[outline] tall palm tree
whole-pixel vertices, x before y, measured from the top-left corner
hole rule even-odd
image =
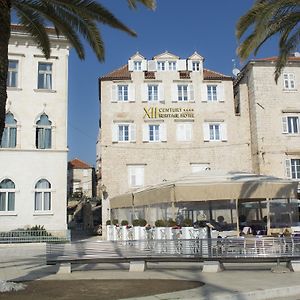
[[[57,35],[63,34],[69,41],[76,51],[80,59],[84,59],[85,53],[83,45],[80,38],[84,38],[89,44],[100,61],[104,61],[104,47],[100,32],[97,24],[105,24],[134,36],[137,34],[121,22],[108,10],[97,1],[91,0],[0,0],[0,142],[2,137],[5,124],[5,110],[7,98],[7,85],[6,87],[8,68],[8,47],[11,31],[10,29],[12,12],[16,15],[20,24],[33,38],[47,59],[50,57],[50,43],[45,26],[51,24],[55,28]],[[151,9],[155,9],[155,0],[126,0],[131,8],[137,8],[137,4],[140,3]]]
[[[252,52],[256,55],[260,47],[271,37],[275,35],[279,35],[279,53],[274,74],[276,84],[283,68],[286,65],[288,58],[292,52],[296,50],[300,40],[300,0],[256,0],[251,9],[239,19],[236,28],[236,35],[239,40],[250,30],[249,35],[242,41],[237,49],[238,56],[243,60],[247,59]]]

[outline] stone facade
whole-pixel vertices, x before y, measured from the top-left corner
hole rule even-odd
[[[23,32],[21,27],[13,25],[12,32],[8,50],[10,63],[9,68],[6,132],[2,140],[0,151],[0,191],[1,195],[0,206],[1,231],[9,230],[42,224],[48,230],[66,230],[66,225],[67,150],[67,115],[68,67],[69,45],[64,37],[57,38],[54,30],[48,29],[51,43],[51,57],[47,61],[43,55],[29,35]]]

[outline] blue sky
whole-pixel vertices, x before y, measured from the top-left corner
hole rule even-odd
[[[96,140],[98,131],[99,111],[98,78],[107,73],[125,64],[134,53],[138,51],[148,59],[167,50],[185,59],[196,51],[205,58],[204,67],[228,75],[232,75],[233,64],[232,59],[236,59],[237,68],[242,66],[235,54],[237,43],[235,36],[235,27],[237,20],[253,5],[254,0],[175,0],[157,0],[157,9],[153,12],[141,6],[136,10],[129,10],[126,0],[101,0],[102,4],[109,9],[123,22],[138,33],[138,37],[134,38],[123,32],[101,25],[101,30],[105,46],[105,62],[100,64],[90,49],[86,47],[86,60],[80,61],[77,57],[75,51],[71,50],[69,62],[69,108],[68,135],[69,159],[79,158],[95,166],[96,154]],[[278,50],[274,39],[262,47],[257,57],[267,57],[277,55]]]

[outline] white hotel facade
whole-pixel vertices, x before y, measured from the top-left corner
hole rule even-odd
[[[0,152],[0,209],[1,231],[20,229],[37,225],[43,225],[46,230],[66,230],[66,220],[67,165],[67,130],[68,66],[69,46],[66,39],[62,37],[58,38],[54,30],[47,28],[51,43],[51,57],[47,61],[43,55],[29,35],[23,32],[20,26],[12,25],[12,32],[8,48],[9,59],[8,82],[8,96],[6,110],[6,125],[1,143]]]
[[[195,53],[186,59],[181,59],[167,51],[148,60],[138,53],[132,56],[126,65],[99,78],[99,84],[101,108],[99,140],[97,144],[97,168],[101,175],[101,183],[109,198],[145,186],[151,185],[178,178],[187,174],[203,170],[242,171],[299,180],[300,176],[300,58],[296,56],[291,58],[276,86],[273,75],[275,58],[251,61],[245,66],[236,79],[205,68],[203,64],[204,58]],[[103,225],[108,218],[109,201],[103,201]]]

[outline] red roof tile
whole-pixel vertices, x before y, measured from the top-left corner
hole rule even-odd
[[[88,169],[92,168],[91,166],[81,160],[76,158],[77,159],[74,159],[68,162],[68,169]]]
[[[105,75],[100,78],[102,81],[119,80],[130,80],[131,78],[131,74],[128,69],[128,65],[127,64]],[[204,69],[204,80],[232,80],[232,77],[213,71],[206,69]],[[148,79],[155,79],[155,72],[145,72],[145,78]],[[180,77],[181,79],[185,79],[189,78],[189,73],[188,71],[180,72]]]

